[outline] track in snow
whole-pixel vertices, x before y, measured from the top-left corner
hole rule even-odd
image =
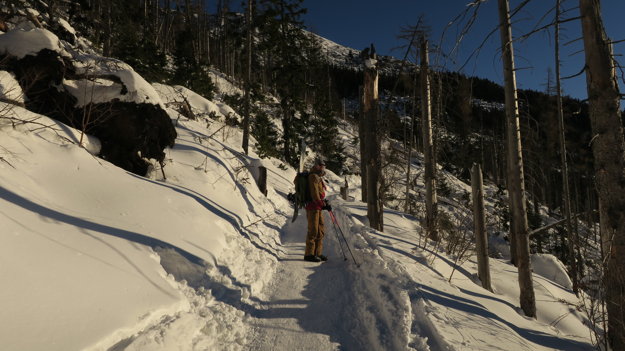
[[[263,310],[257,310],[251,323],[255,330],[249,350],[346,350],[367,349],[362,342],[351,335],[363,335],[357,331],[356,302],[352,300],[351,283],[352,279],[346,267],[350,263],[343,260],[329,217],[326,213],[326,233],[324,253],[329,257],[329,261],[324,263],[307,262],[303,260],[306,234],[306,219],[303,215],[294,223],[288,222],[282,230],[281,237],[285,254],[281,255],[273,282],[266,285],[262,295],[266,302]]]

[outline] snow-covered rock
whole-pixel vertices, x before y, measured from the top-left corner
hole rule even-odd
[[[533,271],[538,274],[558,284],[567,289],[572,289],[572,282],[563,263],[553,255],[549,254],[533,254],[531,257]]]
[[[6,67],[10,67],[13,72],[3,73],[0,79],[5,95],[9,93],[9,86],[17,80],[23,85],[21,90],[15,89],[8,98],[22,96],[18,103],[24,103],[29,110],[54,118],[68,125],[78,127],[84,132],[97,136],[101,142],[101,157],[129,171],[142,175],[146,175],[149,165],[146,159],[164,160],[164,148],[173,146],[176,137],[176,133],[159,95],[153,87],[127,64],[118,60],[81,52],[46,29],[35,29],[29,30],[15,29],[0,36],[0,54],[6,58]]]
[[[0,71],[0,100],[6,100],[22,104],[24,103],[24,97],[23,92],[19,84],[15,79],[15,77],[12,73],[5,71]]]
[[[58,37],[46,29],[37,28],[30,30],[14,29],[0,35],[0,54],[13,56],[20,59],[28,55],[35,55],[42,50],[47,49],[58,53],[67,56],[68,54],[62,47]]]
[[[166,105],[178,104],[188,102],[194,114],[206,115],[207,116],[213,114],[217,117],[224,118],[230,116],[238,116],[238,114],[229,106],[222,102],[209,100],[198,94],[182,86],[171,86],[158,83],[152,84],[154,88],[160,95],[164,97]]]
[[[78,100],[77,107],[81,107],[91,103],[109,102],[115,99],[123,102],[142,103],[164,106],[159,95],[153,87],[129,65],[119,60],[99,56],[74,54],[74,65],[77,75],[87,77],[79,80],[65,80],[64,85]]]

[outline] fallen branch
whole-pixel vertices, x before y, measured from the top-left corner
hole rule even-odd
[[[543,232],[559,225],[563,223],[568,219],[565,218],[547,225],[529,232],[529,236],[531,237],[532,236]],[[572,216],[571,215],[571,219],[576,219],[581,216],[587,214],[585,213],[579,213]]]

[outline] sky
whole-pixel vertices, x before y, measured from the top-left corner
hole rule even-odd
[[[431,31],[431,45],[438,45],[444,29],[452,20],[464,11],[469,0],[443,0],[439,1],[411,0],[305,0],[304,5],[309,11],[303,18],[309,30],[340,44],[360,50],[373,43],[378,53],[403,58],[404,51],[397,48],[403,44],[397,37],[402,27],[415,24],[422,14]],[[546,91],[547,72],[549,68],[554,69],[553,30],[535,34],[527,40],[515,42],[515,49],[518,88]],[[479,47],[486,36],[498,26],[497,1],[488,0],[481,4],[476,21],[461,43],[456,60],[437,60],[446,70],[457,71],[466,61],[467,57]],[[497,52],[500,45],[498,30],[486,42],[476,59],[472,59],[462,70],[465,74],[489,79],[501,84],[503,80],[501,63]],[[544,25],[553,20],[555,0],[532,0],[513,19],[513,34],[515,38],[531,31],[537,24]],[[625,40],[625,27],[621,22],[625,12],[625,0],[603,0],[602,13],[608,36],[614,40]],[[562,77],[574,75],[584,67],[583,43],[579,40],[562,47]],[[582,99],[586,98],[585,75],[563,81],[563,94]],[[581,23],[577,20],[562,25],[562,44],[581,37]],[[449,53],[465,21],[448,27],[442,47],[444,52]],[[563,7],[571,10],[562,17],[571,18],[579,16],[578,0],[563,0]],[[618,58],[625,66],[625,42],[615,44],[615,53],[622,56]],[[515,9],[523,1],[511,0],[510,8]]]

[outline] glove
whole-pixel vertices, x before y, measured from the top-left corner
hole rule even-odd
[[[324,200],[325,204],[322,208],[322,210],[332,211],[332,207],[331,206],[327,200]]]

